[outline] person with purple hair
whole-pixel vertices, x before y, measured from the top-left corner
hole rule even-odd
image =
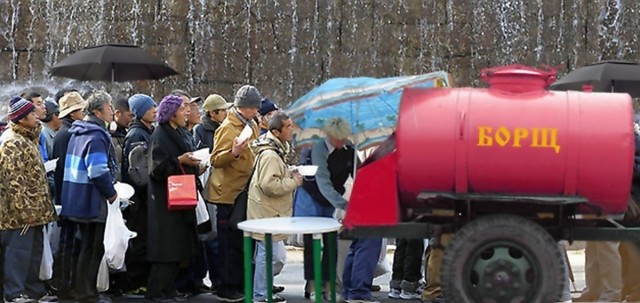
[[[196,176],[203,171],[198,160],[192,154],[193,148],[181,133],[180,128],[186,125],[185,106],[179,96],[170,95],[163,98],[158,107],[156,120],[159,124],[154,130],[149,140],[150,171],[149,189],[151,194],[148,200],[148,221],[147,255],[151,265],[145,298],[149,302],[184,301],[188,299],[176,291],[175,281],[181,263],[190,261],[198,248],[196,229],[197,223],[195,209],[183,210],[169,210],[167,206],[167,178],[173,175],[188,174]],[[199,191],[202,186],[197,183]]]

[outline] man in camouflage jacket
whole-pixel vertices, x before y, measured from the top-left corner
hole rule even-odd
[[[34,302],[40,298],[44,302],[48,302],[47,295],[43,282],[39,280],[39,273],[44,244],[43,229],[46,224],[56,219],[55,211],[50,197],[45,175],[45,170],[38,143],[40,136],[41,127],[34,112],[35,106],[22,98],[16,97],[10,101],[10,124],[4,139],[0,146],[0,206],[0,242],[4,255],[4,294],[6,302]]]

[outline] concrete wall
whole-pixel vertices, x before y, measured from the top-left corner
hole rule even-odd
[[[52,91],[70,82],[47,75],[49,68],[68,54],[84,47],[112,42],[137,44],[164,60],[182,74],[160,81],[144,81],[107,87],[117,94],[138,91],[151,94],[158,100],[172,88],[185,88],[194,95],[206,95],[216,92],[228,98],[232,97],[234,89],[245,83],[252,83],[282,105],[290,103],[315,86],[332,77],[372,76],[377,77],[422,73],[444,69],[454,75],[457,85],[481,85],[478,76],[481,68],[511,63],[558,66],[564,71],[602,59],[638,60],[639,39],[640,1],[634,0],[314,0],[95,0],[0,0],[0,91],[1,95],[29,86],[37,85]]]

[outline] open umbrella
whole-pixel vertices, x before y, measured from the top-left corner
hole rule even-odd
[[[295,133],[294,146],[309,145],[323,136],[321,131],[325,121],[334,117],[341,117],[350,122],[353,134],[351,139],[359,150],[363,150],[367,148],[378,144],[394,131],[397,124],[398,111],[402,89],[406,87],[420,87],[424,88],[445,87],[450,86],[450,79],[448,74],[443,71],[420,75],[385,78],[338,78],[332,79],[315,88],[293,103],[286,111],[294,121],[298,128]]]
[[[121,82],[151,79],[159,79],[173,75],[178,74],[175,70],[168,66],[161,60],[149,54],[139,47],[131,45],[107,44],[98,46],[86,48],[76,52],[53,66],[51,70],[51,75],[86,81],[114,81]]]
[[[636,63],[619,61],[605,61],[579,68],[569,73],[554,83],[549,87],[553,90],[571,90],[582,91],[584,85],[591,85],[594,92],[620,92],[627,93],[633,97],[640,97],[640,65]]]

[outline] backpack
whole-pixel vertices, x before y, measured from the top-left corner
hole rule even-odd
[[[141,141],[139,142],[132,143],[132,148],[128,156],[129,167],[127,171],[129,178],[135,185],[139,186],[143,186],[147,185],[149,179],[148,158],[148,147],[147,142]]]

